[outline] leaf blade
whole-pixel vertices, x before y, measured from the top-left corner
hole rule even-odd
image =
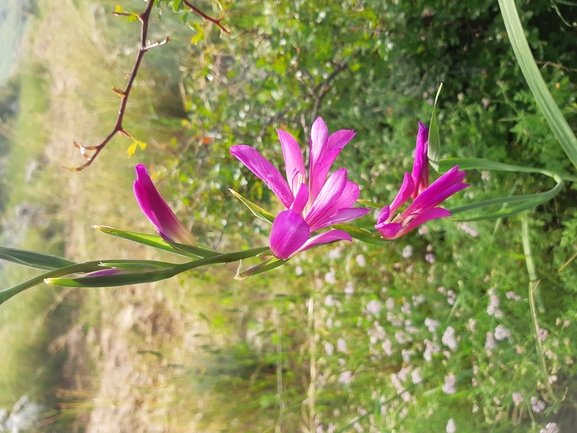
[[[555,136],[574,166],[577,166],[577,139],[571,129],[556,103],[547,87],[534,59],[523,30],[515,4],[514,0],[499,0],[500,9],[502,14],[510,42],[521,70],[534,97],[541,111]]]
[[[6,247],[0,247],[0,260],[5,260],[19,265],[42,270],[51,270],[76,264],[75,262],[53,255],[41,254],[36,252],[12,248]]]
[[[275,219],[274,215],[247,199],[235,191],[231,189],[228,190],[239,200],[258,218],[264,221],[272,224]]]

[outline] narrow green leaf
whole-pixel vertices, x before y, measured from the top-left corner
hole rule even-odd
[[[553,178],[557,177],[565,181],[573,182],[577,182],[577,176],[573,176],[565,173],[556,173],[546,170],[537,168],[522,166],[511,165],[484,159],[464,158],[448,158],[440,161],[440,172],[445,172],[456,165],[458,165],[461,170],[471,170],[471,169],[516,172],[533,173],[542,174]]]
[[[257,217],[267,222],[272,224],[275,218],[272,214],[244,197],[235,191],[231,189],[228,190],[238,199]]]
[[[139,270],[143,271],[152,270],[156,270],[175,266],[174,263],[150,260],[130,260],[122,259],[120,260],[106,260],[101,262],[101,266],[105,268],[115,268],[121,270]]]
[[[0,259],[12,262],[20,265],[43,270],[50,270],[75,264],[76,263],[57,256],[42,254],[35,252],[5,247],[0,247]]]
[[[187,257],[197,258],[210,257],[221,254],[220,253],[206,248],[167,242],[159,236],[154,235],[150,235],[127,231],[122,230],[106,226],[93,225],[92,227],[104,233],[125,239],[175,254]]]
[[[107,260],[86,262],[67,266],[47,272],[9,288],[0,291],[0,305],[17,294],[27,289],[42,283],[72,287],[109,287],[143,283],[157,281],[173,277],[178,274],[192,269],[214,264],[232,262],[264,254],[270,251],[268,247],[260,247],[247,250],[224,254],[218,254],[181,264],[172,264],[163,262],[131,260]],[[132,266],[149,265],[153,269],[143,272],[141,267],[138,271],[111,275],[94,276],[90,277],[85,276],[74,278],[61,278],[72,274],[85,273],[109,269],[103,266],[103,262],[117,268],[123,266],[128,269]]]
[[[246,271],[241,273],[237,273],[235,277],[236,280],[243,280],[251,276],[255,275],[274,269],[283,265],[288,260],[284,260],[278,259],[273,257],[251,268]]]
[[[458,165],[461,170],[468,170],[472,169],[485,170],[490,170],[514,172],[537,173],[546,175],[552,178],[555,174],[549,171],[537,168],[522,166],[511,165],[485,159],[467,158],[448,158],[440,161],[440,171],[445,172],[454,166]]]
[[[176,243],[166,242],[171,246],[177,251],[182,251],[188,253],[190,257],[199,257],[204,258],[218,256],[222,254],[217,251],[201,246],[195,246]]]
[[[467,211],[508,204],[514,203],[531,201],[537,199],[541,197],[542,193],[535,193],[537,194],[515,195],[502,197],[476,202],[451,209],[452,214],[465,212]]]
[[[390,243],[390,241],[384,239],[380,236],[379,232],[375,230],[374,232],[355,226],[348,224],[336,224],[332,228],[343,230],[350,234],[354,238],[361,241],[369,244],[380,245],[384,245]]]
[[[270,250],[269,247],[260,247],[251,249],[239,251],[231,253],[222,254],[218,256],[207,258],[209,259],[213,259],[212,263],[227,263],[263,255],[270,254]]]
[[[517,11],[514,0],[499,0],[500,7],[509,38],[512,47],[522,72],[537,103],[551,129],[567,155],[573,164],[577,167],[577,140],[570,127],[556,104],[543,79],[540,73],[528,44]]]
[[[429,127],[428,144],[428,156],[429,162],[434,169],[438,172],[439,171],[440,149],[440,138],[436,116],[436,108],[438,100],[443,84],[441,82],[437,91],[435,98]]]
[[[523,201],[521,204],[513,207],[506,207],[492,213],[477,216],[472,218],[452,219],[456,221],[473,221],[509,217],[522,212],[533,208],[541,204],[550,200],[558,194],[564,188],[564,181],[555,175],[555,180],[558,182],[556,186],[550,190],[542,193],[517,196],[505,197],[483,201],[476,203],[451,209],[449,210],[453,215],[459,213],[466,211],[485,208],[501,204]]]
[[[52,278],[47,278],[43,281],[48,284],[69,287],[82,287],[86,288],[97,287],[112,287],[146,283],[153,282],[169,278],[179,273],[179,268],[177,264],[173,266],[155,270],[130,272],[129,271],[112,275],[90,276],[85,276],[74,278],[64,278],[60,277]]]

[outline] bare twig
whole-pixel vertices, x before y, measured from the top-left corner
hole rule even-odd
[[[71,168],[67,167],[62,167],[72,171],[80,171],[91,165],[96,158],[114,136],[118,133],[133,138],[123,127],[123,122],[126,108],[132,87],[140,66],[144,54],[150,49],[162,45],[170,41],[167,36],[163,41],[148,45],[146,41],[151,10],[155,0],[148,0],[146,8],[143,13],[136,15],[142,24],[141,31],[140,46],[135,63],[129,77],[128,82],[124,90],[113,88],[113,91],[120,95],[122,98],[117,119],[112,131],[98,146],[85,146],[81,143],[74,142],[74,146],[79,150],[81,154],[87,162],[83,165]],[[124,16],[124,13],[116,12],[115,15]]]
[[[183,3],[185,6],[204,19],[216,25],[223,31],[228,34],[232,33],[220,23],[223,21],[223,18],[217,19],[211,17],[207,15],[200,10],[195,7],[191,4],[188,1],[184,0]]]
[[[310,96],[315,98],[312,113],[310,119],[310,124],[312,125],[316,118],[320,109],[324,95],[330,88],[331,83],[339,73],[348,68],[347,62],[335,65],[335,68],[330,75],[313,89],[309,89]],[[309,126],[306,121],[306,119],[303,114],[301,117],[301,123],[305,132],[305,143],[309,143],[310,137]]]
[[[258,135],[257,136],[257,141],[260,142],[263,140],[264,136],[266,133],[266,131],[271,124],[283,118],[290,109],[291,109],[294,104],[290,103],[286,108],[280,112],[268,117],[268,118],[261,128]]]
[[[577,71],[577,69],[567,67],[561,64],[548,61],[547,62],[541,61],[536,61],[537,64],[543,64],[542,68],[545,68],[549,66],[571,72],[573,72]]]
[[[315,89],[316,96],[313,109],[311,116],[311,124],[316,118],[319,110],[324,96],[326,92],[330,89],[331,82],[334,80],[337,75],[348,67],[348,65],[346,62],[339,65],[337,65],[333,72],[323,82],[318,85],[316,91]]]
[[[78,167],[62,167],[69,170],[77,172],[82,170],[91,165],[100,153],[117,133],[124,135],[132,139],[132,137],[123,126],[123,122],[129,96],[142,61],[143,56],[151,49],[164,45],[170,41],[169,36],[162,40],[147,45],[147,35],[151,11],[154,4],[154,0],[147,0],[147,5],[144,11],[140,14],[134,14],[123,12],[115,12],[114,15],[119,16],[136,16],[141,23],[141,33],[139,50],[132,70],[129,76],[127,84],[124,90],[116,88],[111,89],[122,98],[117,119],[112,131],[99,145],[93,146],[85,146],[81,143],[74,142],[74,146],[79,150],[86,162],[85,164]],[[221,24],[222,19],[215,19],[210,17],[186,1],[184,1],[185,6],[204,19],[213,23],[226,33],[230,35],[230,31]]]

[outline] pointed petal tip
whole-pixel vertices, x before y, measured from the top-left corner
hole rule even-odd
[[[319,117],[317,117],[313,123],[313,128],[316,124],[318,126],[322,126],[322,125],[326,126],[326,124],[324,120],[320,115]]]

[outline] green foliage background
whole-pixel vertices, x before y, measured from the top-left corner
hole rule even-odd
[[[165,336],[142,362],[143,369],[162,372],[163,386],[139,389],[167,405],[167,428],[185,431],[194,417],[206,431],[422,431],[423,427],[442,432],[452,418],[460,431],[497,432],[541,432],[550,421],[570,432],[577,422],[575,375],[577,306],[574,299],[577,275],[572,259],[577,231],[575,189],[571,184],[554,199],[525,215],[540,285],[532,295],[520,218],[464,224],[449,220],[436,221],[383,248],[356,243],[331,245],[302,254],[281,268],[243,282],[232,282],[233,268],[215,268],[181,277],[177,290],[167,285],[158,289],[172,305],[161,312],[195,313],[211,329],[203,353],[188,357],[172,336]],[[385,204],[396,195],[404,172],[411,168],[417,122],[430,119],[433,99],[440,82],[445,83],[437,109],[443,156],[478,158],[569,173],[574,170],[538,110],[514,58],[496,1],[448,2],[442,0],[386,2],[379,0],[246,0],[194,3],[215,17],[223,14],[230,36],[185,10],[181,0],[160,0],[152,25],[152,40],[171,34],[172,43],[149,53],[139,79],[150,84],[149,96],[134,101],[127,124],[139,140],[155,144],[135,156],[149,164],[162,191],[202,244],[221,249],[266,246],[269,230],[228,193],[230,187],[272,212],[279,210],[274,194],[228,153],[231,145],[243,143],[253,146],[280,167],[283,159],[274,128],[291,131],[305,150],[311,123],[321,115],[331,130],[353,129],[358,133],[337,160],[362,187],[362,198]],[[539,1],[517,4],[529,43],[551,92],[572,127],[576,124],[574,30],[569,24],[576,10],[571,2]],[[553,187],[553,181],[541,175],[469,170],[467,180],[472,186],[449,201],[448,207],[506,195],[540,193]],[[111,308],[116,298],[87,293],[78,318],[85,332],[99,324],[96,308]],[[84,85],[79,96],[95,109],[100,127],[116,116],[117,107],[92,98],[93,87]],[[133,22],[105,26],[111,50]],[[449,375],[455,376],[456,393],[443,392]],[[511,334],[490,344],[500,325]],[[126,10],[141,10],[143,1],[121,5]],[[134,331],[135,346],[149,344],[142,335]],[[534,410],[531,398],[544,401],[545,411]],[[125,213],[123,230],[139,220]],[[120,54],[112,60],[129,65],[129,56]],[[501,314],[488,314],[497,297]],[[514,392],[524,397],[522,403],[513,402]],[[130,207],[118,196],[118,208]],[[537,313],[530,312],[534,293]],[[371,215],[359,223],[373,225]],[[444,334],[454,332],[454,343]],[[110,147],[105,153],[124,152]]]
[[[438,108],[443,156],[479,158],[563,172],[573,168],[538,110],[514,58],[497,3],[489,1],[462,2],[296,1],[235,2],[223,8],[234,30],[231,38],[205,28],[194,37],[182,82],[187,90],[186,108],[192,142],[172,162],[174,193],[186,205],[198,236],[210,243],[223,232],[250,245],[266,242],[267,231],[226,194],[230,187],[266,207],[274,207],[271,192],[227,153],[231,144],[249,143],[280,166],[282,162],[275,128],[289,130],[305,148],[311,123],[321,115],[332,131],[352,127],[358,134],[339,158],[362,188],[362,198],[386,204],[396,194],[403,171],[410,169],[417,122],[430,119],[434,95],[440,82],[444,85]],[[381,431],[418,431],[425,418],[439,431],[444,431],[448,418],[454,418],[461,431],[536,431],[553,419],[563,426],[574,425],[572,386],[572,356],[570,329],[554,327],[575,320],[572,304],[575,282],[571,265],[557,276],[557,269],[570,258],[574,249],[574,195],[569,187],[553,200],[531,214],[531,239],[541,281],[538,300],[542,326],[557,337],[545,343],[548,354],[536,353],[526,295],[528,284],[518,219],[473,224],[478,237],[464,233],[455,222],[433,223],[427,235],[413,233],[386,249],[356,246],[336,260],[325,252],[311,253],[295,260],[298,276],[288,266],[271,275],[269,300],[290,297],[270,309],[283,309],[287,321],[300,315],[286,313],[286,308],[303,309],[303,298],[290,299],[302,289],[326,318],[342,323],[340,329],[331,329],[326,322],[306,328],[320,337],[316,354],[327,384],[318,388],[317,428],[349,430],[356,424]],[[575,124],[575,87],[577,63],[571,54],[575,31],[563,21],[576,11],[572,5],[538,1],[518,6],[531,49],[553,96],[571,125]],[[466,179],[474,186],[451,201],[451,205],[501,196],[542,192],[554,185],[541,175],[470,172]],[[423,325],[425,318],[436,318],[443,328],[454,327],[459,339],[457,354],[445,349],[431,364],[422,360],[410,364],[401,353],[423,353],[425,340],[440,342],[442,333],[432,337]],[[419,389],[405,404],[390,382],[392,374],[408,366],[429,377]],[[281,362],[289,377],[308,367],[289,346],[263,365]],[[386,357],[368,337],[378,322],[396,346],[392,357]],[[394,342],[394,313],[414,324],[419,330],[404,343]],[[486,334],[501,324],[515,336],[498,343],[498,349],[485,350]],[[273,387],[260,398],[261,409],[278,410],[279,394]],[[394,303],[388,312],[372,316],[365,308],[370,299],[385,303],[389,298]],[[248,321],[267,335],[270,353],[275,351],[275,325]],[[496,290],[505,315],[499,319],[487,315],[487,306]],[[457,377],[458,391],[454,396],[441,393],[444,378],[450,371]],[[323,340],[336,347],[338,338],[347,340],[347,351],[339,356],[323,352]],[[530,397],[545,398],[550,405],[544,417],[530,410]],[[264,307],[251,297],[240,302],[235,292],[231,302],[259,311]],[[339,374],[346,370],[355,374],[350,386],[339,385]],[[291,405],[283,422],[295,427],[299,416]],[[513,403],[511,395],[520,391],[526,400],[520,408]],[[408,244],[416,251],[410,260],[403,259],[401,252]],[[235,356],[246,359],[246,340],[239,345]],[[539,369],[541,357],[548,357],[549,375]],[[307,341],[293,326],[290,341]],[[367,259],[367,269],[357,263],[357,254]],[[423,294],[427,303],[418,306],[412,301]],[[551,380],[557,396],[550,395],[546,382]],[[508,292],[518,293],[523,301],[512,301]],[[356,287],[352,297],[343,292],[344,287]],[[423,259],[434,252],[434,265]],[[335,308],[326,296],[337,298]]]

